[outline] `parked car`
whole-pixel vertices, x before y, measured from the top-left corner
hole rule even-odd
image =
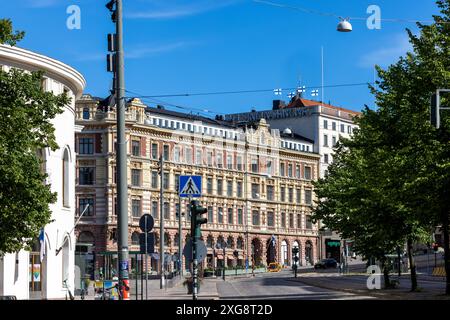
[[[324,259],[314,265],[314,268],[317,269],[318,269],[337,268],[338,264],[338,263],[335,259],[331,258],[327,258],[329,259]]]

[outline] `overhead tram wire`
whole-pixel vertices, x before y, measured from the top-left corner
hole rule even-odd
[[[202,115],[208,114],[207,116],[211,116],[209,114],[220,115],[224,115],[224,113],[217,112],[213,110],[190,107],[183,106],[158,99],[145,97],[138,93],[132,91],[126,90],[126,92],[137,95],[138,96],[134,96],[134,98],[138,98],[144,101],[152,103],[159,104],[164,106],[168,106],[183,110],[192,113],[192,111],[196,111],[198,115],[199,114],[204,114]],[[132,97],[127,97],[130,98]]]
[[[294,10],[303,12],[304,13],[324,16],[338,18],[344,17],[335,13],[324,12],[297,6],[293,6],[286,4],[263,0],[253,0],[253,2],[277,7],[286,8]],[[450,24],[450,21],[421,20],[408,19],[394,18],[383,18],[379,21],[386,22],[391,22],[412,23],[431,24],[435,23],[442,24]],[[359,20],[363,21],[367,20],[367,17],[349,17],[346,19],[355,20]]]
[[[193,93],[181,93],[171,94],[149,95],[144,95],[134,96],[137,98],[153,98],[176,97],[184,97],[201,96],[218,95],[237,94],[254,93],[273,92],[274,88],[270,89],[262,89],[248,90],[226,91],[211,92]],[[345,84],[329,85],[323,87],[325,88],[330,88],[349,87],[362,86],[372,84],[374,84],[370,82],[365,82],[363,83]],[[297,90],[297,87],[293,87],[289,88],[281,88],[281,90],[286,91]],[[304,89],[314,89],[322,86],[309,86]],[[132,92],[127,90],[127,92],[134,94],[138,94]]]

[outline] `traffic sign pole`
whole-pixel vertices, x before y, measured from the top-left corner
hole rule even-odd
[[[145,278],[146,286],[145,284],[146,291],[145,295],[147,301],[148,299],[148,265],[147,267],[148,259],[148,246],[147,237],[148,233],[149,232],[145,231]],[[145,230],[147,230],[147,218],[145,218]]]

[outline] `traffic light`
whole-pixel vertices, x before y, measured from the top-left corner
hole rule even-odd
[[[207,213],[207,208],[201,207],[199,203],[199,201],[193,200],[191,202],[191,206],[190,210],[191,214],[191,236],[194,238],[199,239],[201,235],[200,226],[202,224],[208,223],[207,222],[207,218],[200,216]]]

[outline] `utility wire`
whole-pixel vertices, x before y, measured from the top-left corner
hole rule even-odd
[[[134,97],[138,98],[152,98],[175,97],[185,97],[200,96],[219,95],[236,94],[253,93],[272,92],[275,90],[273,89],[262,89],[248,90],[226,91],[209,92],[193,93],[180,93],[172,94],[150,95],[140,95]],[[349,87],[362,86],[367,85],[373,83],[367,82],[362,83],[345,84],[329,85],[323,87],[325,88],[330,88]],[[289,88],[280,88],[281,90],[286,91],[297,90],[297,87],[293,87]],[[322,86],[308,86],[303,89],[310,89],[319,88]],[[127,90],[126,91],[133,94],[138,94]],[[126,98],[131,98],[130,96]]]
[[[338,18],[342,18],[343,16],[333,13],[324,12],[301,7],[288,5],[286,4],[263,0],[253,0],[253,2],[258,3],[279,7],[291,9],[298,11],[304,12],[305,13],[318,15]],[[387,18],[387,19],[382,18],[380,21],[387,22],[393,22],[414,23],[431,24],[433,23],[446,24],[450,23],[450,21],[444,21],[424,20],[402,19],[391,19]],[[367,20],[367,17],[349,17],[345,19],[356,20]]]

